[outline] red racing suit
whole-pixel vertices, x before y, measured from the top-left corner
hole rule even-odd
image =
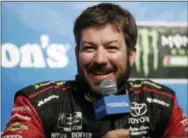
[[[53,82],[51,81],[39,83],[25,88],[16,93],[15,98],[15,103],[12,111],[12,115],[2,136],[4,138],[55,138],[98,138],[111,130],[116,129],[115,124],[119,123],[122,118],[129,129],[131,138],[137,138],[146,137],[157,138],[161,137],[170,138],[183,138],[188,137],[188,119],[179,106],[174,92],[170,89],[162,85],[147,80],[139,81],[131,81],[127,83],[124,91],[119,94],[125,94],[125,90],[128,91],[132,109],[131,113],[124,115],[97,121],[93,119],[92,98],[86,94],[86,91],[80,83],[76,81],[59,81]]]

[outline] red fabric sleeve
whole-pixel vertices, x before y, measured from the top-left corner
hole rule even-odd
[[[171,119],[167,129],[164,134],[164,137],[167,138],[188,138],[188,117],[184,114],[182,110],[179,106],[176,98],[175,100],[172,113]]]
[[[26,98],[22,96],[18,96],[15,103],[12,111],[12,115],[10,121],[9,121],[5,130],[2,136],[2,138],[16,137],[17,138],[45,138],[45,136],[41,121],[34,107],[27,98]]]

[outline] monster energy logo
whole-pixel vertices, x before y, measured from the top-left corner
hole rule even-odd
[[[156,30],[140,29],[138,32],[138,40],[137,49],[136,64],[135,62],[136,67],[136,71],[139,73],[141,73],[141,63],[143,63],[143,67],[144,75],[146,78],[149,74],[150,67],[149,62],[149,60],[151,60],[153,61],[153,65],[152,66],[155,71],[158,69],[158,32]],[[151,59],[149,59],[149,54],[151,50],[152,49],[153,56],[153,60]]]

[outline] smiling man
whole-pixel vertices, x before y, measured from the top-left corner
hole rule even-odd
[[[78,63],[79,69],[79,73],[84,79],[92,89],[93,91],[94,89],[97,94],[101,81],[106,80],[111,80],[115,81],[118,85],[120,87],[125,84],[126,79],[129,75],[130,71],[130,63],[134,63],[135,54],[135,50],[130,51],[130,55],[128,50],[128,48],[125,42],[123,32],[122,30],[118,30],[114,25],[109,23],[110,24],[106,24],[99,26],[95,26],[89,27],[85,29],[81,32],[81,36],[79,45],[76,49]],[[124,62],[121,61],[123,60]]]
[[[81,15],[75,20],[74,32],[76,44],[75,50],[78,69],[78,74],[75,80],[71,81],[58,81],[44,82],[27,87],[16,93],[15,100],[15,104],[12,112],[12,116],[3,135],[4,138],[12,137],[37,138],[43,137],[60,138],[114,138],[130,137],[136,138],[147,137],[156,138],[163,137],[167,138],[178,137],[186,137],[188,134],[188,127],[187,118],[178,104],[174,91],[162,85],[146,80],[128,81],[131,67],[134,63],[136,54],[137,28],[133,16],[126,10],[115,4],[102,3],[97,5],[90,7],[83,11]],[[131,112],[127,114],[112,116],[98,120],[94,119],[93,103],[102,97],[100,89],[101,83],[107,80],[115,82],[117,91],[117,95],[125,95],[129,96],[131,107]],[[41,87],[35,87],[36,85]]]

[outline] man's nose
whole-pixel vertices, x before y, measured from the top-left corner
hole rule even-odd
[[[98,49],[95,54],[94,56],[94,60],[93,60],[95,64],[106,64],[108,60],[107,53],[106,54],[105,50],[101,49]]]

